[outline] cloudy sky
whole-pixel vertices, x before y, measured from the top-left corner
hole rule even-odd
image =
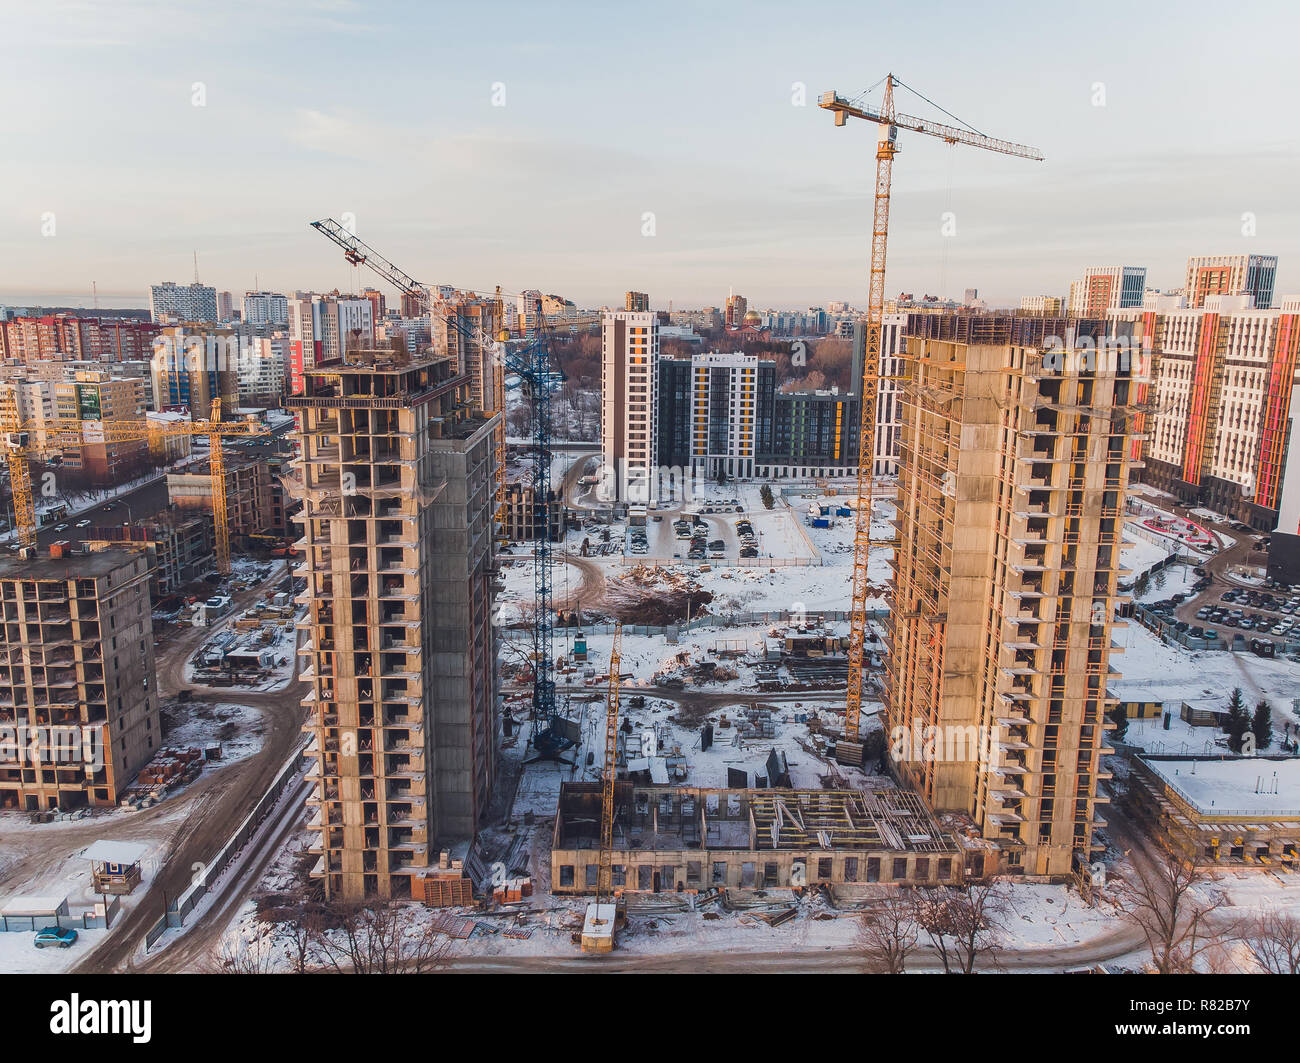
[[[89,302],[93,280],[105,305],[144,305],[149,283],[191,280],[196,250],[202,279],[220,289],[352,289],[367,283],[308,222],[350,213],[358,234],[423,282],[563,293],[583,305],[620,304],[624,289],[649,291],[654,307],[719,305],[730,286],[760,307],[864,301],[876,130],[863,122],[837,129],[815,100],[827,88],[855,96],[889,71],[984,133],[1039,146],[1048,160],[1036,163],[900,133],[887,289],[955,295],[972,286],[996,306],[1033,293],[1064,294],[1070,279],[1090,264],[1146,264],[1152,287],[1178,286],[1188,254],[1248,251],[1281,255],[1278,293],[1300,292],[1295,59],[1296,8],[1290,3],[1179,4],[1176,15],[1144,3],[681,3],[418,3],[335,0],[113,0],[0,0],[6,50],[0,74],[8,148],[0,159],[0,303]],[[926,102],[902,96],[899,109],[942,119]],[[955,215],[955,235],[940,235],[944,212]]]

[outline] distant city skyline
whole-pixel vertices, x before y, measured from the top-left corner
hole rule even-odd
[[[0,75],[8,99],[31,101],[5,116],[11,142],[28,146],[0,168],[0,304],[90,305],[94,280],[102,307],[145,307],[150,284],[192,281],[197,250],[201,280],[220,290],[358,290],[376,279],[349,266],[308,222],[351,213],[360,236],[425,283],[562,293],[582,306],[621,305],[624,290],[649,292],[653,308],[721,305],[729,286],[760,308],[865,302],[874,137],[864,124],[839,130],[815,102],[824,89],[855,95],[890,70],[982,131],[1042,148],[1042,164],[954,147],[903,132],[895,169],[887,289],[957,298],[971,286],[992,306],[1016,306],[1023,295],[1062,294],[1087,265],[1144,264],[1151,287],[1178,287],[1189,255],[1253,252],[1279,256],[1278,296],[1300,291],[1300,210],[1292,190],[1297,153],[1282,118],[1295,98],[1288,44],[1300,20],[1293,11],[1247,2],[1234,6],[1233,25],[1250,31],[1250,61],[1221,52],[1222,8],[1190,1],[1172,21],[1161,11],[1104,2],[1070,23],[1068,50],[1049,4],[1008,3],[994,21],[966,4],[935,4],[924,26],[907,10],[868,11],[847,3],[817,8],[815,20],[784,4],[724,5],[704,12],[682,3],[642,12],[555,5],[539,30],[530,5],[504,4],[483,47],[481,14],[470,6],[434,11],[413,3],[283,2],[166,5],[140,0],[108,4],[55,0],[11,11],[6,29],[28,46],[13,50]],[[440,34],[462,43],[426,61]],[[925,102],[906,97],[906,110],[943,118]],[[1210,71],[1232,89],[1215,91]],[[949,212],[956,234],[940,233]]]

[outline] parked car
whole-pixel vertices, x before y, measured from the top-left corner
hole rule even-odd
[[[37,931],[34,942],[35,948],[42,949],[50,947],[69,948],[78,940],[78,931],[71,929],[67,929],[55,926]]]

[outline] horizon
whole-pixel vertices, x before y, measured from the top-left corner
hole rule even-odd
[[[1118,262],[1147,266],[1150,287],[1178,287],[1189,255],[1249,252],[1279,256],[1278,294],[1300,288],[1287,266],[1300,255],[1300,216],[1290,189],[1296,153],[1277,117],[1289,95],[1287,43],[1300,18],[1253,2],[1237,6],[1237,22],[1270,28],[1252,37],[1252,60],[1233,69],[1233,93],[1211,91],[1195,61],[1216,56],[1218,8],[1192,2],[1176,25],[1157,12],[1103,3],[1091,22],[1074,26],[1068,55],[1040,4],[1013,3],[994,22],[962,5],[941,4],[923,36],[906,12],[871,13],[839,3],[813,21],[788,19],[789,9],[768,3],[702,11],[671,4],[657,21],[563,4],[550,11],[569,28],[563,44],[530,34],[524,6],[506,3],[493,45],[449,50],[435,67],[421,60],[442,34],[464,41],[481,30],[472,10],[431,11],[409,3],[235,1],[220,9],[132,0],[109,7],[55,0],[11,15],[11,34],[31,42],[0,73],[9,96],[39,101],[10,114],[11,139],[40,138],[40,156],[7,165],[2,299],[20,306],[101,287],[100,304],[147,307],[148,285],[192,278],[196,251],[201,280],[221,291],[357,290],[372,283],[308,226],[317,217],[353,215],[358,235],[426,284],[557,292],[582,306],[617,305],[624,290],[648,291],[654,308],[720,305],[729,287],[760,308],[865,303],[875,131],[860,122],[838,130],[816,100],[828,88],[852,97],[889,71],[984,132],[1042,148],[1046,162],[997,156],[902,131],[894,177],[887,289],[956,298],[973,286],[991,306],[1017,305],[1022,295],[1063,295],[1086,266]],[[948,121],[941,110],[903,92],[899,109]],[[1186,59],[1171,73],[1146,61],[1154,50]],[[879,41],[864,61],[861,40]]]

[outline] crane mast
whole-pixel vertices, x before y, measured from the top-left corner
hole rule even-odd
[[[493,380],[498,383],[494,413],[501,415],[496,431],[497,480],[496,485],[497,521],[504,527],[505,428],[504,423],[504,369],[518,376],[534,401],[530,451],[533,458],[534,516],[540,514],[541,532],[535,537],[533,655],[533,731],[531,741],[539,757],[555,757],[573,744],[560,730],[554,670],[552,600],[551,499],[551,394],[555,386],[549,332],[538,307],[538,326],[532,339],[513,348],[484,335],[480,328],[466,323],[426,286],[399,268],[335,220],[329,217],[309,224],[344,250],[346,261],[369,269],[418,301],[421,307],[453,328],[460,337],[480,343],[483,352],[491,352]],[[500,288],[494,296],[500,306]]]
[[[860,405],[859,455],[855,520],[850,636],[845,721],[842,737],[836,744],[836,757],[841,763],[861,765],[864,749],[859,737],[867,624],[866,607],[871,546],[897,547],[897,539],[873,540],[871,534],[874,486],[873,473],[880,383],[883,378],[882,339],[892,167],[898,149],[896,141],[899,128],[978,148],[1041,161],[1044,156],[1035,148],[986,136],[977,131],[930,121],[896,112],[894,88],[902,83],[891,72],[884,80],[883,101],[879,110],[864,106],[830,91],[819,98],[819,107],[833,112],[836,126],[846,126],[849,117],[871,122],[878,126],[873,220],[869,270],[869,286],[863,378],[859,383]],[[929,617],[938,639],[944,622],[942,617]],[[910,611],[906,618],[894,617],[915,625],[920,617]]]
[[[615,802],[615,783],[617,763],[617,742],[620,702],[622,625],[620,620],[615,627],[609,665],[608,705],[606,717],[605,750],[602,783],[601,840],[599,855],[596,904],[609,903],[612,888],[612,860]]]
[[[108,421],[96,423],[97,432],[104,444],[148,439],[153,450],[161,439],[173,436],[208,436],[210,441],[210,459],[217,566],[223,575],[230,572],[230,531],[227,509],[226,482],[222,438],[228,436],[253,437],[268,435],[270,430],[252,420],[221,421],[221,400],[213,399],[210,420],[173,424],[157,424],[147,421]],[[84,420],[72,418],[50,420],[30,429],[21,424],[12,391],[7,391],[0,399],[0,425],[14,503],[17,539],[20,547],[33,547],[36,542],[35,509],[28,464],[30,441],[34,435],[84,439]]]

